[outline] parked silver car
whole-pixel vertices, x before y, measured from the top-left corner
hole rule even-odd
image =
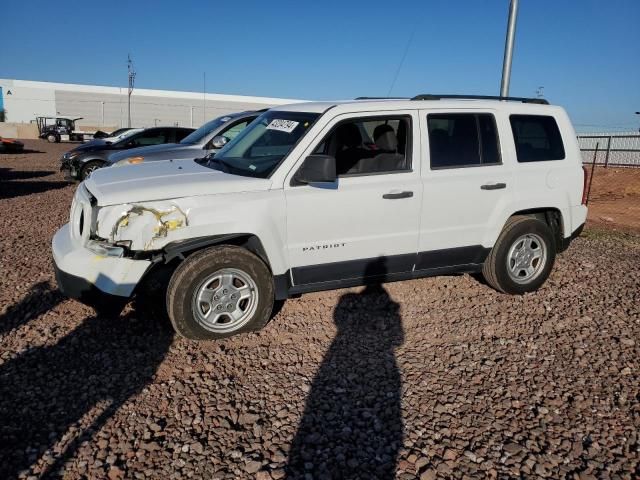
[[[263,111],[247,111],[227,115],[217,118],[206,123],[183,139],[179,143],[156,145],[136,148],[124,151],[113,152],[107,159],[108,163],[115,166],[121,166],[152,161],[175,159],[193,159],[203,157],[220,149],[231,140],[259,115]]]

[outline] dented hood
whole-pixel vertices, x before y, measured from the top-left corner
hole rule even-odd
[[[171,160],[152,162],[126,166],[105,168],[95,171],[85,183],[90,192],[96,197],[98,205],[102,206],[206,195],[268,190],[271,184],[270,180],[229,174],[200,165],[192,160]]]

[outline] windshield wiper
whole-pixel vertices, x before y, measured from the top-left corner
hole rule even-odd
[[[217,158],[214,157],[216,156],[213,156],[207,160],[207,166],[211,165],[213,163],[219,164],[222,168],[220,169],[225,173],[229,173],[229,171],[230,165],[222,160]]]

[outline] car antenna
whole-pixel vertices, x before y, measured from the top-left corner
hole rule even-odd
[[[388,92],[386,97],[389,97],[394,87],[400,72],[405,60],[411,44],[413,40],[416,29],[415,25],[411,32],[406,45],[402,56],[394,76]]]

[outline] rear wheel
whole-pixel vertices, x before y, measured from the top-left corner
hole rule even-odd
[[[262,260],[252,253],[240,247],[224,245],[212,247],[191,255],[177,268],[172,277],[167,290],[167,308],[170,320],[177,333],[189,339],[219,339],[243,332],[260,329],[267,323],[272,314],[274,302],[274,288],[271,272]]]
[[[530,217],[517,216],[509,219],[486,260],[483,267],[483,275],[486,281],[494,288],[505,293],[520,294],[537,290],[549,276],[555,260],[555,245],[552,231],[544,222]]]
[[[83,166],[81,170],[81,175],[80,173],[81,180],[84,180],[88,178],[93,172],[102,167],[102,162],[98,161],[90,161]]]

